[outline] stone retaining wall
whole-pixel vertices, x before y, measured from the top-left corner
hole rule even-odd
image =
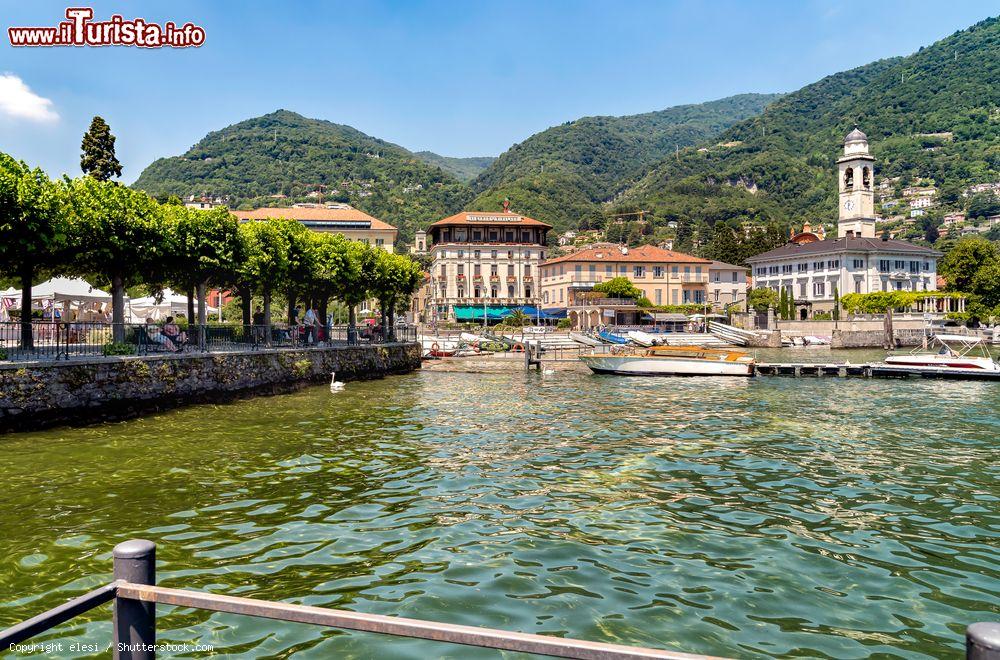
[[[841,330],[837,329],[832,333],[831,348],[880,348],[883,346],[884,330]],[[923,343],[924,329],[906,329],[894,328],[894,338],[897,347],[912,346],[918,346]]]
[[[420,367],[420,345],[413,343],[261,351],[208,354],[94,358],[86,361],[48,362],[0,365],[0,432],[36,429],[54,425],[126,418],[187,403],[225,400],[252,395],[268,395],[292,391],[310,383],[329,382],[333,371],[339,381],[378,378],[388,374],[406,373]]]

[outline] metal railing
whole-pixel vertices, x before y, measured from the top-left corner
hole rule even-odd
[[[417,341],[416,327],[408,325],[397,325],[386,331],[380,327],[358,326],[352,334],[347,325],[313,325],[278,323],[269,325],[216,324],[196,325],[178,324],[178,334],[168,334],[157,324],[124,324],[119,327],[110,323],[43,321],[33,321],[31,325],[32,347],[25,347],[21,340],[22,328],[20,322],[0,322],[0,361],[59,360],[93,356],[166,354],[173,353],[216,352],[313,347],[330,345]]]
[[[112,657],[116,659],[145,660],[154,658],[156,651],[156,604],[198,609],[440,642],[566,658],[593,660],[633,660],[655,658],[678,660],[708,659],[708,656],[510,631],[262,600],[156,586],[155,571],[156,545],[150,541],[138,539],[119,543],[113,550],[113,575],[114,581],[0,632],[0,649],[15,651],[21,643],[102,604],[113,601],[113,636]],[[981,659],[1000,660],[1000,645],[990,645],[998,631],[988,627],[969,639],[986,653],[975,657]],[[995,626],[1000,630],[1000,624],[977,624],[969,627],[970,635],[976,626]]]

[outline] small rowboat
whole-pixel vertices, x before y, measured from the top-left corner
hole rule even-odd
[[[755,362],[746,352],[735,350],[706,348],[695,346],[656,346],[651,348],[633,350],[621,348],[615,349],[609,354],[598,354],[584,355],[579,357],[594,373],[639,376],[752,376]]]

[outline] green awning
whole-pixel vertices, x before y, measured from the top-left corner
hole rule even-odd
[[[513,313],[514,308],[506,306],[488,306],[484,308],[483,306],[459,306],[455,305],[454,309],[456,320],[460,322],[468,321],[483,320],[485,311],[486,320],[500,320]]]

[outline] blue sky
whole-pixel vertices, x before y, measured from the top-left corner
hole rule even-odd
[[[192,21],[206,29],[207,43],[198,49],[76,48],[11,48],[5,31],[9,26],[58,24],[68,4],[37,0],[0,0],[0,149],[54,174],[79,174],[79,143],[93,114],[103,115],[115,133],[125,181],[131,181],[156,157],[181,154],[209,131],[280,108],[345,124],[416,151],[425,149],[452,156],[496,155],[535,132],[586,115],[638,113],[745,92],[791,91],[827,75],[888,56],[904,55],[999,11],[1000,3],[979,0],[855,2],[801,0],[777,1],[574,1],[547,0],[499,2],[309,1],[91,2],[97,21],[116,13],[160,23]]]

